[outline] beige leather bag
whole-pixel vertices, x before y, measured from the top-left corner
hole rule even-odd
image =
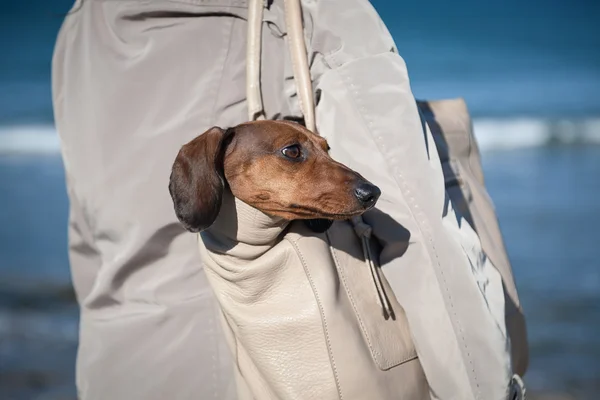
[[[240,399],[429,399],[429,390],[414,348],[402,309],[392,297],[387,296],[390,287],[375,266],[375,260],[364,256],[373,254],[369,227],[361,223],[337,222],[325,233],[314,233],[299,221],[289,223],[266,215],[227,194],[223,201],[220,217],[210,229],[201,233],[200,248],[207,272],[223,312],[223,321],[237,368],[237,382]],[[261,1],[250,4],[248,46],[248,87],[249,115],[251,119],[261,118],[260,91],[257,83],[260,48]],[[300,7],[298,1],[286,1],[288,27],[298,89],[311,87],[309,78],[299,13]],[[301,103],[307,127],[314,130],[314,115],[310,101],[312,94],[305,96],[301,93]]]
[[[236,366],[236,382],[240,399],[419,399],[440,398],[431,392],[413,343],[405,314],[377,264],[378,244],[371,236],[371,229],[360,217],[351,221],[335,222],[326,233],[315,233],[300,221],[290,222],[268,216],[225,193],[220,214],[214,225],[200,234],[200,249],[206,272],[222,309],[222,321]],[[301,108],[308,128],[314,131],[315,123],[310,80],[298,0],[285,0],[290,49]],[[259,83],[260,43],[263,3],[259,0],[249,3],[247,86],[250,119],[263,119]],[[452,379],[453,371],[446,371],[447,379]]]

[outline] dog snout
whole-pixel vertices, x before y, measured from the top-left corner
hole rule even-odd
[[[369,208],[373,206],[379,198],[381,193],[380,189],[376,186],[368,182],[361,182],[356,186],[354,190],[354,194],[359,203],[365,208]]]

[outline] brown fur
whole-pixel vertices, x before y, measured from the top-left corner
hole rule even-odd
[[[346,219],[362,213],[375,203],[366,206],[356,199],[355,190],[358,184],[369,184],[363,177],[329,157],[327,141],[296,123],[285,121],[257,121],[243,124],[225,131],[219,128],[212,128],[182,147],[174,163],[169,187],[177,216],[187,229],[196,232],[208,228],[217,217],[226,182],[234,196],[246,203],[268,214],[288,219]],[[299,159],[289,159],[281,152],[284,148],[298,144],[302,155]]]

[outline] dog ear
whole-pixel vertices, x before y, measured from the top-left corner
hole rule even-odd
[[[233,129],[224,130],[217,127],[213,127],[183,146],[180,150],[173,164],[169,185],[169,191],[173,202],[176,215],[179,220],[188,231],[195,232],[203,231],[213,224],[220,211],[225,181],[223,168],[226,139],[232,135]]]

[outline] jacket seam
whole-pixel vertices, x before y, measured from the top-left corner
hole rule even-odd
[[[429,242],[440,274],[443,282],[447,283],[446,278],[440,264],[438,253],[430,233],[429,225],[426,218],[421,211],[417,211],[419,207],[411,193],[412,193],[402,174],[393,169],[382,151],[374,132],[376,129],[365,119],[366,109],[363,107],[359,107],[357,103],[359,95],[354,89],[355,85],[351,82],[351,78],[345,74],[339,68],[336,69],[347,92],[353,96],[348,96],[348,98],[359,112],[358,113],[360,119],[374,141],[378,149],[400,189],[407,200],[410,212],[414,220],[418,222],[417,226],[421,234],[425,236]],[[454,320],[460,332],[453,331],[456,337],[459,332],[460,338],[467,353],[467,358],[470,365],[474,382],[478,390],[476,398],[480,396],[479,389],[479,384],[472,362],[472,358],[465,339],[462,326],[458,320],[451,294],[445,284],[447,301],[450,308],[454,316]]]
[[[228,59],[231,48],[232,39],[233,35],[233,31],[235,20],[231,18],[227,41],[227,45],[223,54],[220,60],[216,65],[221,66],[219,78],[217,82],[212,93],[212,97],[215,99],[213,105],[210,116],[210,126],[214,125],[215,121],[215,112],[219,99],[218,92],[219,94],[222,86],[225,73],[224,65]]]

